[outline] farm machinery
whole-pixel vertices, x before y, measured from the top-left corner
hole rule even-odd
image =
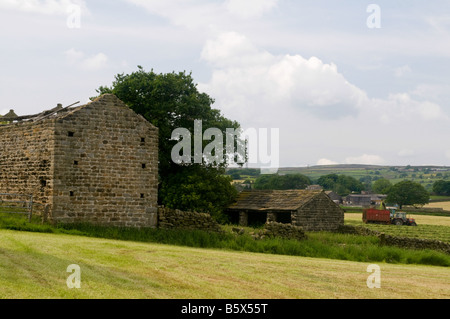
[[[389,224],[400,225],[413,226],[417,226],[415,219],[407,217],[405,212],[398,212],[394,209],[382,209],[368,208],[363,210],[363,216],[362,218],[364,223]]]

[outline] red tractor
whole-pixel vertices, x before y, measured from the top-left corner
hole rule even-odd
[[[373,208],[363,209],[363,216],[362,218],[364,223],[388,224],[401,225],[413,226],[417,226],[415,219],[411,218],[407,218],[405,212],[397,212],[394,210],[386,210],[388,209],[382,210]]]

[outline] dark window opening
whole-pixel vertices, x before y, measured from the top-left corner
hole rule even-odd
[[[78,161],[76,159],[74,162],[74,165],[78,165]]]
[[[144,162],[142,165],[143,170],[144,169],[146,168],[146,164]]]
[[[144,194],[142,192],[140,195],[140,198],[144,198]]]
[[[239,224],[239,212],[237,211],[228,211],[227,213],[229,222],[232,224],[237,225]]]
[[[72,198],[74,196],[74,192],[72,191],[71,190],[69,194]]]
[[[292,222],[291,212],[278,212],[277,215],[277,222],[287,224],[291,224]]]
[[[40,181],[41,187],[46,187],[47,186],[47,182],[44,178],[40,178]]]
[[[266,223],[267,217],[267,213],[263,212],[259,212],[258,211],[254,212],[248,212],[248,226],[255,227],[260,227]]]
[[[145,143],[145,138],[143,137],[141,137],[141,143]]]
[[[69,137],[73,137],[74,136],[74,132],[70,131],[69,130],[68,135]]]

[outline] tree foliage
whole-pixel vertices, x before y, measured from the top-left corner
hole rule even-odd
[[[347,195],[353,192],[360,192],[365,188],[361,182],[350,176],[344,175],[333,174],[329,174],[320,177],[317,182],[321,186],[326,190],[331,190],[340,195],[343,196]]]
[[[110,93],[115,95],[137,113],[143,116],[159,129],[159,178],[160,182],[159,203],[174,208],[207,212],[220,210],[233,200],[234,190],[228,179],[220,176],[225,173],[226,163],[177,164],[172,161],[171,154],[172,149],[178,141],[172,139],[172,131],[177,128],[187,128],[194,136],[194,120],[202,120],[202,129],[217,128],[225,134],[227,128],[239,129],[239,123],[226,118],[221,115],[220,111],[211,107],[214,101],[211,97],[204,93],[199,92],[191,75],[185,72],[161,74],[152,71],[148,72],[138,65],[138,70],[130,74],[120,74],[116,75],[111,87],[100,86],[96,91],[101,94]],[[202,149],[208,142],[202,140]],[[224,200],[217,200],[221,195]]]
[[[389,191],[385,202],[391,203],[395,203],[399,205],[400,209],[405,205],[409,205],[420,206],[424,205],[428,203],[430,198],[430,195],[424,187],[420,184],[415,182],[409,181],[402,181],[392,186]]]
[[[450,181],[438,180],[433,185],[433,193],[437,194],[435,195],[450,196]]]
[[[301,174],[291,174],[281,175],[275,174],[271,175],[261,175],[255,180],[254,187],[256,189],[272,189],[276,190],[299,189],[304,189],[311,184],[311,180],[308,177]]]
[[[378,194],[387,194],[392,186],[392,184],[389,180],[385,178],[382,178],[375,181],[372,186],[372,191]]]

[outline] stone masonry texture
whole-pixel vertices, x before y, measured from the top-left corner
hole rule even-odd
[[[158,129],[135,112],[113,95],[106,94],[85,105],[71,109],[61,114],[34,122],[30,121],[19,122],[0,127],[0,192],[7,193],[32,194],[33,200],[49,207],[50,219],[56,223],[81,223],[86,222],[105,225],[139,227],[157,227],[158,146]]]

